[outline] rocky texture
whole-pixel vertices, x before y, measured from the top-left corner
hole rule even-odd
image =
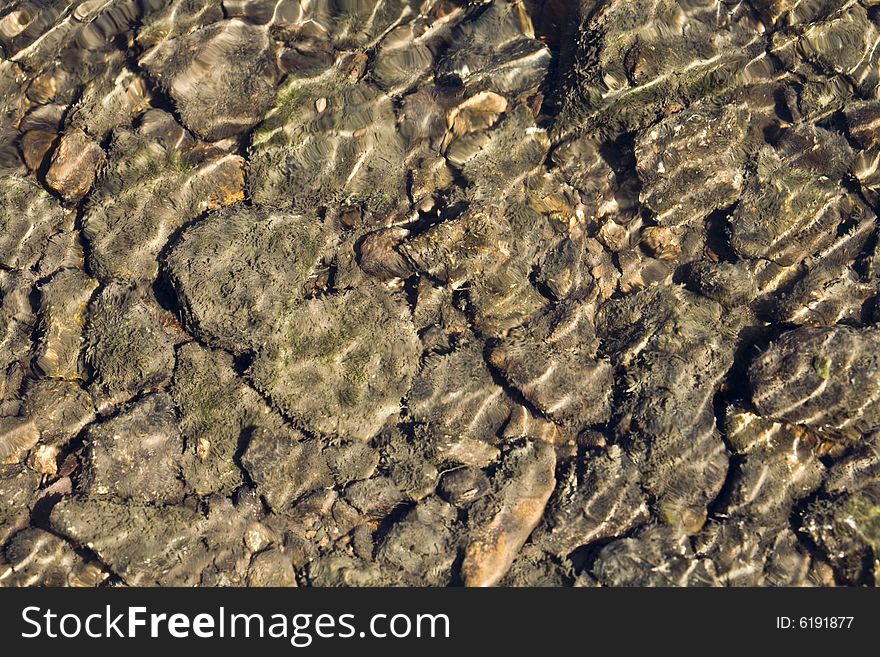
[[[249,374],[255,385],[271,397],[284,412],[314,431],[367,440],[379,431],[387,419],[396,415],[417,369],[418,341],[403,300],[378,286],[362,288],[304,302],[297,313],[288,316],[270,345],[259,354]],[[312,390],[311,394],[303,394],[303,390]],[[330,391],[329,397],[324,397],[324,391]]]
[[[708,506],[721,490],[728,468],[727,450],[716,425],[712,400],[733,360],[732,348],[736,342],[737,316],[723,312],[720,304],[694,295],[676,286],[656,286],[604,306],[599,321],[600,334],[605,337],[605,348],[612,354],[626,384],[616,408],[616,432],[637,460],[646,487],[655,498],[655,511],[667,522],[690,532],[697,532],[705,520]]]
[[[878,322],[880,318],[880,114],[877,40],[880,20],[874,1],[716,0],[482,0],[281,0],[9,0],[0,14],[0,585],[649,585],[780,586],[878,583]]]
[[[251,25],[237,18],[211,24],[187,34],[164,39],[141,57],[139,63],[162,87],[171,97],[188,127],[206,139],[217,140],[243,132],[258,122],[267,108],[277,75],[274,52],[276,47],[265,27]]]
[[[107,579],[108,574],[101,565],[93,560],[89,560],[76,553],[69,543],[61,538],[41,529],[30,528],[17,533],[6,545],[4,554],[0,562],[1,578],[5,585],[21,587],[29,586],[52,587],[72,586],[77,587],[93,587],[101,584]]]
[[[873,432],[880,427],[880,393],[877,389],[878,334],[874,328],[858,329],[842,326],[826,328],[801,328],[785,333],[750,366],[749,377],[753,391],[753,402],[761,415],[818,429],[845,431],[851,427],[857,434]]]
[[[573,461],[561,479],[545,516],[545,522],[533,538],[533,542],[547,551],[563,558],[580,547],[605,539],[621,536],[648,520],[650,514],[639,486],[639,475],[635,463],[616,444],[605,453],[585,454],[583,464]]]
[[[46,174],[46,183],[68,202],[77,202],[88,193],[94,181],[97,169],[103,162],[104,154],[100,147],[81,130],[76,129],[62,136],[59,144],[52,157],[51,165]]]
[[[173,316],[159,306],[148,287],[133,287],[124,283],[114,283],[104,287],[89,307],[88,336],[86,347],[86,362],[98,373],[94,381],[102,392],[112,399],[134,395],[145,390],[153,389],[169,380],[174,366],[174,352],[175,338],[181,337]]]
[[[514,448],[503,458],[501,467],[495,476],[491,491],[469,511],[469,537],[461,568],[463,582],[467,586],[490,586],[496,584],[505,574],[512,564],[517,552],[539,522],[555,485],[555,456],[552,448],[546,444],[526,444]]]
[[[178,423],[185,441],[186,458],[182,462],[185,481],[200,495],[221,492],[230,493],[243,483],[243,473],[238,459],[242,443],[249,434],[261,427],[272,429],[280,427],[283,421],[251,387],[247,386],[237,375],[234,359],[225,352],[204,348],[193,341],[177,349],[171,393],[178,416]]]
[[[39,314],[41,321],[40,329],[42,334],[36,364],[41,373],[49,377],[78,380],[84,380],[86,376],[81,363],[81,355],[84,339],[84,330],[87,306],[98,284],[79,269],[66,269],[60,271],[38,288],[40,295]]]
[[[86,213],[83,220],[83,232],[89,243],[90,265],[99,278],[139,281],[152,281],[158,270],[157,257],[175,232],[208,209],[215,209],[242,199],[243,161],[239,156],[218,150],[197,141],[169,115],[161,110],[150,110],[142,119],[136,131],[121,129],[114,131],[107,165],[86,205]]]
[[[212,215],[185,230],[166,258],[168,277],[178,296],[189,330],[209,344],[239,353],[247,349],[257,349],[272,340],[309,290],[307,285],[329,243],[324,226],[315,218],[249,209],[235,209]]]
[[[162,393],[145,397],[122,411],[109,421],[91,425],[86,435],[86,460],[80,483],[82,489],[96,498],[108,495],[141,503],[177,503],[184,497],[179,463],[183,452],[183,441],[177,426],[170,398]]]

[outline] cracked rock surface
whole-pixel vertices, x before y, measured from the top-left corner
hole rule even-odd
[[[872,0],[483,0],[9,0],[0,14],[0,586],[450,586],[865,586],[880,582],[880,200],[880,13]]]

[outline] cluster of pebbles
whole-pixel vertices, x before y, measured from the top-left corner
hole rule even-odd
[[[880,195],[880,2],[864,0],[9,0],[0,14],[0,585],[867,585],[880,578]]]

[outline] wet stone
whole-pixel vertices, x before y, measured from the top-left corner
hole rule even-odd
[[[374,212],[389,212],[406,197],[403,141],[394,128],[396,119],[391,98],[369,82],[354,83],[341,71],[335,71],[333,77],[311,78],[290,77],[279,90],[274,106],[254,133],[250,149],[248,180],[249,194],[255,201],[280,207],[304,210],[332,203],[363,204]]]
[[[438,464],[442,459],[432,452],[430,442],[424,440],[420,434],[410,437],[403,434],[399,429],[385,429],[375,441],[380,452],[380,468],[388,474],[388,478],[396,489],[402,492],[409,500],[418,501],[434,493],[440,476]],[[480,447],[486,443],[476,442]],[[478,446],[474,451],[480,451]]]
[[[95,410],[91,396],[77,382],[55,379],[28,380],[25,386],[23,400],[23,414],[32,419],[40,434],[41,443],[51,445],[62,443],[75,436],[95,418]]]
[[[272,90],[278,74],[274,60],[274,46],[267,29],[235,19],[217,22],[187,34],[162,41],[143,55],[139,63],[174,99],[187,126],[203,138],[214,141],[245,132],[259,121],[270,102]]]
[[[707,506],[721,489],[728,468],[728,454],[717,428],[713,408],[713,399],[732,361],[738,317],[727,314],[722,325],[722,307],[717,303],[700,298],[676,286],[655,287],[606,305],[597,318],[598,332],[604,339],[604,347],[614,353],[614,364],[623,368],[622,378],[640,383],[626,388],[615,411],[617,431],[625,439],[628,452],[635,454],[644,478],[645,488],[656,497],[657,512],[670,524],[691,532],[698,530],[705,519]]]
[[[330,241],[328,233],[318,218],[256,209],[234,208],[212,215],[185,230],[166,257],[165,264],[168,277],[180,301],[187,328],[211,345],[239,353],[247,349],[257,349],[275,338],[284,321],[296,316],[296,307],[308,290],[307,284]]]
[[[833,568],[838,582],[854,585],[877,585],[878,561],[877,504],[879,487],[880,463],[876,441],[876,436],[872,436],[831,468],[820,495],[804,510],[799,530],[809,536]]]
[[[499,582],[499,586],[506,587],[561,587],[569,585],[571,578],[571,569],[570,564],[556,559],[551,555],[532,544],[527,544],[519,553],[504,578]]]
[[[47,156],[52,149],[58,136],[56,133],[44,130],[30,130],[22,136],[20,144],[25,163],[31,171],[36,171],[40,169]]]
[[[39,431],[33,421],[23,417],[0,417],[0,462],[7,464],[14,464],[19,462],[28,451],[38,443],[40,435]]]
[[[173,316],[158,305],[148,288],[140,288],[121,283],[112,283],[104,288],[90,304],[88,317],[85,356],[87,364],[94,369],[96,382],[102,391],[111,397],[132,396],[141,391],[154,388],[170,379],[174,365],[174,345],[182,338]]]
[[[165,112],[153,109],[143,117],[137,132],[121,129],[113,133],[108,164],[87,203],[83,224],[83,232],[90,246],[90,266],[101,280],[113,278],[135,281],[153,281],[158,271],[157,258],[173,233],[208,209],[218,209],[242,199],[244,183],[243,161],[240,156],[203,148]]]
[[[368,479],[374,474],[379,463],[380,457],[378,451],[363,443],[353,442],[330,447],[324,450],[324,457],[336,483],[343,486],[353,481]]]
[[[83,491],[96,498],[109,496],[141,503],[169,504],[179,502],[183,496],[184,489],[180,474],[180,464],[183,453],[183,440],[178,428],[171,400],[166,394],[149,395],[131,405],[110,420],[91,425],[86,434],[86,468],[79,485]]]
[[[30,334],[38,322],[30,302],[33,281],[31,275],[0,269],[0,330],[2,330],[3,340],[0,345],[0,399],[12,401],[16,397],[28,369],[32,344]]]
[[[4,201],[0,210],[0,264],[9,268],[32,268],[49,254],[54,236],[68,227],[68,221],[63,210],[53,198],[35,183],[14,177],[0,177],[0,187]]]
[[[511,566],[518,550],[525,542],[539,521],[555,485],[555,455],[552,448],[545,444],[527,442],[512,449],[503,459],[501,467],[495,475],[490,492],[469,512],[467,545],[461,567],[461,576],[465,586],[490,586],[498,583]]]
[[[785,333],[751,364],[749,371],[753,402],[762,416],[816,428],[840,431],[870,432],[880,428],[880,409],[876,381],[878,335],[874,328],[857,329],[844,326],[822,328],[800,328]]]
[[[424,360],[421,370],[413,382],[407,406],[414,420],[427,424],[427,430],[447,437],[451,440],[464,436],[489,443],[493,442],[509,412],[510,402],[503,389],[495,383],[484,362],[482,353],[476,345],[470,344],[448,354],[430,354]]]
[[[75,129],[64,134],[52,158],[51,164],[46,174],[46,183],[69,203],[75,203],[87,194],[93,185],[98,167],[104,162],[105,156],[99,145],[93,141],[81,130]]]
[[[192,342],[178,348],[171,393],[179,418],[179,425],[186,444],[182,468],[187,484],[201,495],[217,492],[230,492],[242,483],[242,472],[236,460],[241,440],[258,427],[277,428],[282,422],[280,416],[272,411],[259,394],[237,377],[232,356],[224,352],[207,349]]]
[[[601,540],[618,537],[647,521],[650,514],[639,484],[640,477],[635,462],[615,444],[606,453],[585,455],[583,465],[572,462],[566,470],[548,507],[545,522],[532,538],[535,544],[561,558],[578,548]],[[582,466],[582,475],[577,472]]]
[[[526,329],[514,331],[491,350],[488,360],[517,390],[543,414],[562,423],[581,427],[607,421],[611,413],[611,396],[613,388],[613,376],[611,364],[606,360],[597,360],[591,346],[591,326],[569,321],[561,313],[537,318]],[[571,332],[587,331],[574,338]],[[571,311],[575,314],[582,310],[578,308]]]
[[[8,538],[16,532],[28,526],[31,510],[36,500],[36,491],[40,483],[41,476],[33,470],[17,464],[12,465],[0,464],[0,492],[3,496],[4,504],[0,509],[0,543],[5,543]]]
[[[756,284],[751,273],[748,268],[739,263],[721,262],[714,263],[708,262],[694,263],[689,272],[689,278],[693,288],[706,298],[716,301],[728,307],[734,307],[748,303],[757,296],[758,292]]]
[[[484,11],[477,13],[473,19],[457,26],[452,32],[449,46],[439,64],[440,75],[469,89],[483,90],[488,87],[493,92],[515,96],[538,86],[546,75],[551,56],[548,47],[535,38],[534,26],[522,3],[491,3]]]
[[[746,184],[741,201],[730,217],[729,232],[733,249],[743,257],[767,259],[784,266],[795,264],[833,243],[839,226],[855,219],[866,212],[861,203],[836,184],[835,174],[843,175],[843,167],[817,179],[815,168],[819,165],[806,158],[820,158],[824,161],[840,156],[847,145],[841,136],[816,128],[809,134],[810,140],[797,139],[797,134],[782,148],[775,150],[765,145],[758,154],[756,172]]]
[[[413,577],[426,577],[423,585],[432,586],[447,585],[451,581],[453,564],[458,555],[457,534],[457,510],[451,505],[435,497],[426,500],[420,503],[387,531],[377,554],[378,559],[388,562],[392,567],[399,568]]]
[[[490,485],[489,479],[482,470],[471,467],[460,467],[449,471],[441,477],[439,488],[440,494],[448,501],[459,506],[465,506],[480,498],[488,492]]]
[[[344,586],[867,586],[879,581],[877,326],[880,316],[880,131],[876,0],[603,0],[11,0],[0,12],[0,577],[3,585]]]
[[[50,522],[54,531],[91,550],[129,585],[156,586],[231,585],[243,583],[251,555],[241,538],[249,518],[247,510],[238,510],[229,500],[213,498],[208,504],[206,513],[183,506],[145,505],[86,497],[64,499],[51,511]]]
[[[747,109],[732,104],[720,109],[698,105],[678,113],[645,130],[637,139],[635,149],[637,168],[642,185],[641,201],[655,213],[657,222],[664,226],[677,226],[700,221],[715,210],[731,205],[739,197],[744,184],[748,134],[751,118]]]
[[[69,543],[45,530],[31,528],[18,533],[6,544],[4,556],[9,570],[1,576],[5,586],[28,587],[32,586],[49,587],[95,587],[101,585],[109,575],[100,564],[77,554]],[[0,572],[5,567],[0,564]]]
[[[297,587],[296,573],[290,556],[282,549],[273,548],[255,555],[248,568],[247,577],[247,585],[253,587]]]
[[[36,365],[43,374],[50,377],[77,380],[86,379],[80,359],[84,340],[83,336],[85,325],[87,306],[99,283],[80,270],[74,269],[66,269],[59,272],[43,285],[39,287],[40,299],[39,313],[41,322],[42,338],[37,358]]]
[[[678,536],[670,528],[654,525],[643,530],[633,537],[612,542],[600,551],[591,571],[601,583],[607,586],[667,586],[685,587],[717,585],[714,565],[710,560],[696,557],[686,536]]]
[[[387,419],[399,412],[401,400],[409,389],[418,365],[418,342],[407,308],[398,297],[379,287],[364,287],[333,296],[304,301],[297,312],[289,317],[273,342],[259,354],[249,373],[256,387],[265,392],[285,413],[313,430],[324,434],[366,440],[377,434]],[[302,389],[312,390],[310,394],[302,395]]]
[[[564,134],[570,134],[587,127],[623,132],[643,127],[661,115],[705,96],[712,98],[723,97],[753,78],[742,74],[751,63],[755,77],[766,77],[774,71],[769,62],[762,61],[763,39],[756,23],[743,16],[747,10],[744,6],[730,12],[742,16],[741,20],[730,19],[719,24],[716,18],[719,3],[713,1],[701,2],[691,8],[653,3],[647,0],[634,3],[627,0],[618,0],[605,4],[594,12],[592,3],[580,2],[580,13],[584,23],[578,37],[578,55],[573,69],[577,77],[576,91],[567,98],[558,130]]]
[[[258,427],[250,436],[248,445],[242,457],[242,464],[259,491],[273,510],[283,511],[304,494],[315,490],[331,487],[333,483],[332,475],[317,441],[305,439],[300,433],[289,429],[272,430]]]

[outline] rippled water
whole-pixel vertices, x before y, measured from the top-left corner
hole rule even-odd
[[[0,582],[5,584],[314,585],[873,585],[880,570],[877,334],[880,14],[870,0],[9,0],[0,7],[0,493]]]

